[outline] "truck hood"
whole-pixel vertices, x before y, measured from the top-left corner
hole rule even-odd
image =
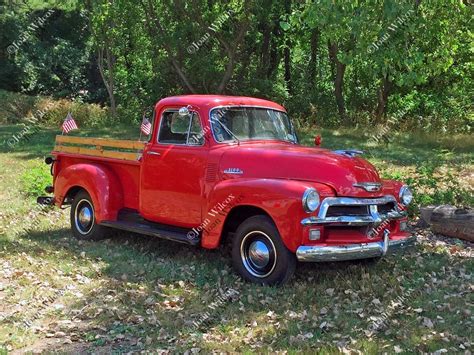
[[[223,154],[220,164],[220,172],[227,176],[234,175],[234,177],[249,178],[261,178],[290,179],[321,183],[331,186],[339,196],[370,197],[381,195],[381,192],[369,192],[359,187],[353,187],[355,183],[370,182],[382,183],[379,175],[374,166],[367,161],[359,157],[352,157],[324,149],[281,143],[267,143],[263,144],[253,143],[245,143],[238,146],[232,146]]]

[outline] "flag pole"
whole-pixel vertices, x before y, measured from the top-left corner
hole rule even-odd
[[[64,122],[66,121],[63,121],[63,123],[61,127],[62,133],[61,131],[61,135],[64,135]]]
[[[61,128],[61,135],[64,135],[64,124],[65,120],[64,120],[62,125]],[[67,119],[67,116],[66,117]]]
[[[140,124],[140,132],[139,141],[141,141],[142,131],[141,127],[143,123],[144,117],[145,119],[146,110],[146,109],[143,111],[142,120]]]

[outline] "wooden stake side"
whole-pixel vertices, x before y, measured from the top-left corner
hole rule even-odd
[[[56,138],[56,145],[53,151],[60,152],[77,154],[116,159],[137,161],[137,160],[145,146],[146,142],[97,138],[62,136],[58,135]],[[123,152],[103,149],[104,147],[137,150],[137,152]],[[73,144],[95,146],[95,148],[90,147],[68,146],[63,144]]]
[[[143,150],[146,142],[135,141],[127,140],[122,140],[102,138],[77,137],[75,136],[65,136],[57,135],[56,138],[56,144],[61,143],[78,144],[95,146],[108,147],[118,148],[131,149]]]

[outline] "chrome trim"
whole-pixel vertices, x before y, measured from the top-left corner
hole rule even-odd
[[[408,185],[403,185],[400,189],[399,193],[399,197],[400,203],[404,206],[408,206],[413,200],[413,194],[411,190]],[[409,203],[405,204],[402,197],[406,190],[407,190],[411,193],[412,197]]]
[[[302,202],[303,208],[305,211],[305,212],[310,213],[314,212],[319,206],[321,201],[320,200],[320,196],[316,189],[314,188],[307,188],[304,193],[302,198]],[[307,200],[309,196],[309,194],[313,192],[313,191],[317,193],[319,201],[318,204],[314,210],[310,210],[307,204]]]
[[[95,222],[95,218],[94,209],[90,201],[86,199],[81,199],[77,204],[74,213],[74,221],[76,229],[79,233],[83,235],[87,235],[91,231],[93,227]],[[85,227],[90,226],[86,231],[85,228]]]
[[[156,144],[163,146],[175,146],[198,147],[203,147],[205,144],[205,142],[199,145],[195,144],[189,144],[189,138],[190,128],[192,124],[192,116],[191,118],[187,134],[186,143],[172,143],[160,142],[159,139],[163,117],[165,113],[172,112],[179,113],[179,109],[175,108],[166,108],[161,111],[160,119],[159,119],[156,137]],[[191,110],[190,113],[196,114],[198,117],[202,132],[205,137],[203,122],[197,110]]]
[[[328,197],[323,200],[320,205],[318,215],[305,218],[300,222],[304,226],[309,226],[323,224],[329,224],[355,226],[361,226],[371,224],[377,225],[381,223],[385,220],[399,219],[404,217],[407,215],[406,211],[401,211],[398,206],[397,201],[394,196],[387,195],[379,198],[361,198],[339,197]],[[334,206],[360,206],[365,205],[369,206],[369,214],[366,216],[348,216],[326,217],[329,207]],[[378,211],[377,205],[385,204],[393,201],[395,209],[385,214],[380,214]]]
[[[391,253],[404,248],[414,243],[416,240],[416,236],[410,236],[406,238],[393,240],[389,240],[389,235],[384,230],[384,238],[381,242],[376,242],[356,244],[352,244],[344,246],[301,246],[297,249],[296,254],[298,261],[305,262],[318,262],[339,261],[360,259],[381,257],[388,253]]]
[[[239,168],[228,168],[224,170],[223,173],[228,174],[232,174],[241,175],[245,172]]]
[[[265,233],[261,231],[252,231],[245,235],[241,242],[240,249],[241,260],[244,267],[252,276],[259,278],[264,278],[270,275],[274,270],[276,266],[278,257],[275,246],[273,242],[269,236]],[[252,247],[258,247],[254,240],[249,246],[246,242],[249,237],[255,234],[260,235],[264,237],[268,242],[271,249],[269,249],[267,245],[265,245],[266,251],[263,248],[258,251]],[[263,269],[267,266],[270,261],[273,261],[272,265],[268,271],[260,270],[258,269]],[[264,261],[265,258],[267,261],[261,264],[254,262],[257,260]],[[273,253],[273,260],[271,260],[270,254]],[[261,242],[259,243],[265,244]]]
[[[362,182],[360,183],[354,183],[353,186],[354,187],[362,188],[369,192],[376,192],[380,190],[382,185],[381,183],[373,182]]]
[[[292,130],[295,135],[295,140],[297,141],[296,132],[293,124],[289,116],[287,111],[274,108],[266,106],[252,105],[244,105],[233,104],[229,105],[220,105],[212,107],[209,111],[209,125],[211,129],[212,136],[216,144],[238,144],[234,141],[219,141],[215,136],[214,130],[213,128],[211,116],[213,111],[217,109],[228,108],[258,108],[263,109],[272,110],[284,113],[288,116],[288,120],[291,126]],[[298,142],[293,142],[287,141],[279,140],[277,141],[287,142],[291,144],[298,144]],[[245,142],[250,140],[240,140]]]
[[[340,155],[343,155],[347,156],[351,158],[358,156],[356,155],[360,155],[364,154],[364,152],[360,150],[348,149],[346,150],[334,150],[333,152]]]
[[[404,218],[408,214],[404,211],[398,212],[393,211],[386,214],[381,214],[366,216],[345,216],[331,217],[321,218],[312,216],[304,219],[300,222],[304,226],[308,226],[326,224],[338,225],[357,226],[362,226],[370,224],[380,224],[386,220],[392,220]]]

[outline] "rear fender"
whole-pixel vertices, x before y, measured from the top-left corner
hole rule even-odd
[[[116,220],[118,210],[123,207],[123,190],[119,180],[115,173],[109,168],[100,164],[87,163],[89,164],[74,164],[60,171],[55,180],[54,193],[55,191],[55,201],[57,206],[63,205],[65,197],[72,188],[80,187],[88,192],[91,197],[95,209],[96,221],[100,222],[104,220]]]

